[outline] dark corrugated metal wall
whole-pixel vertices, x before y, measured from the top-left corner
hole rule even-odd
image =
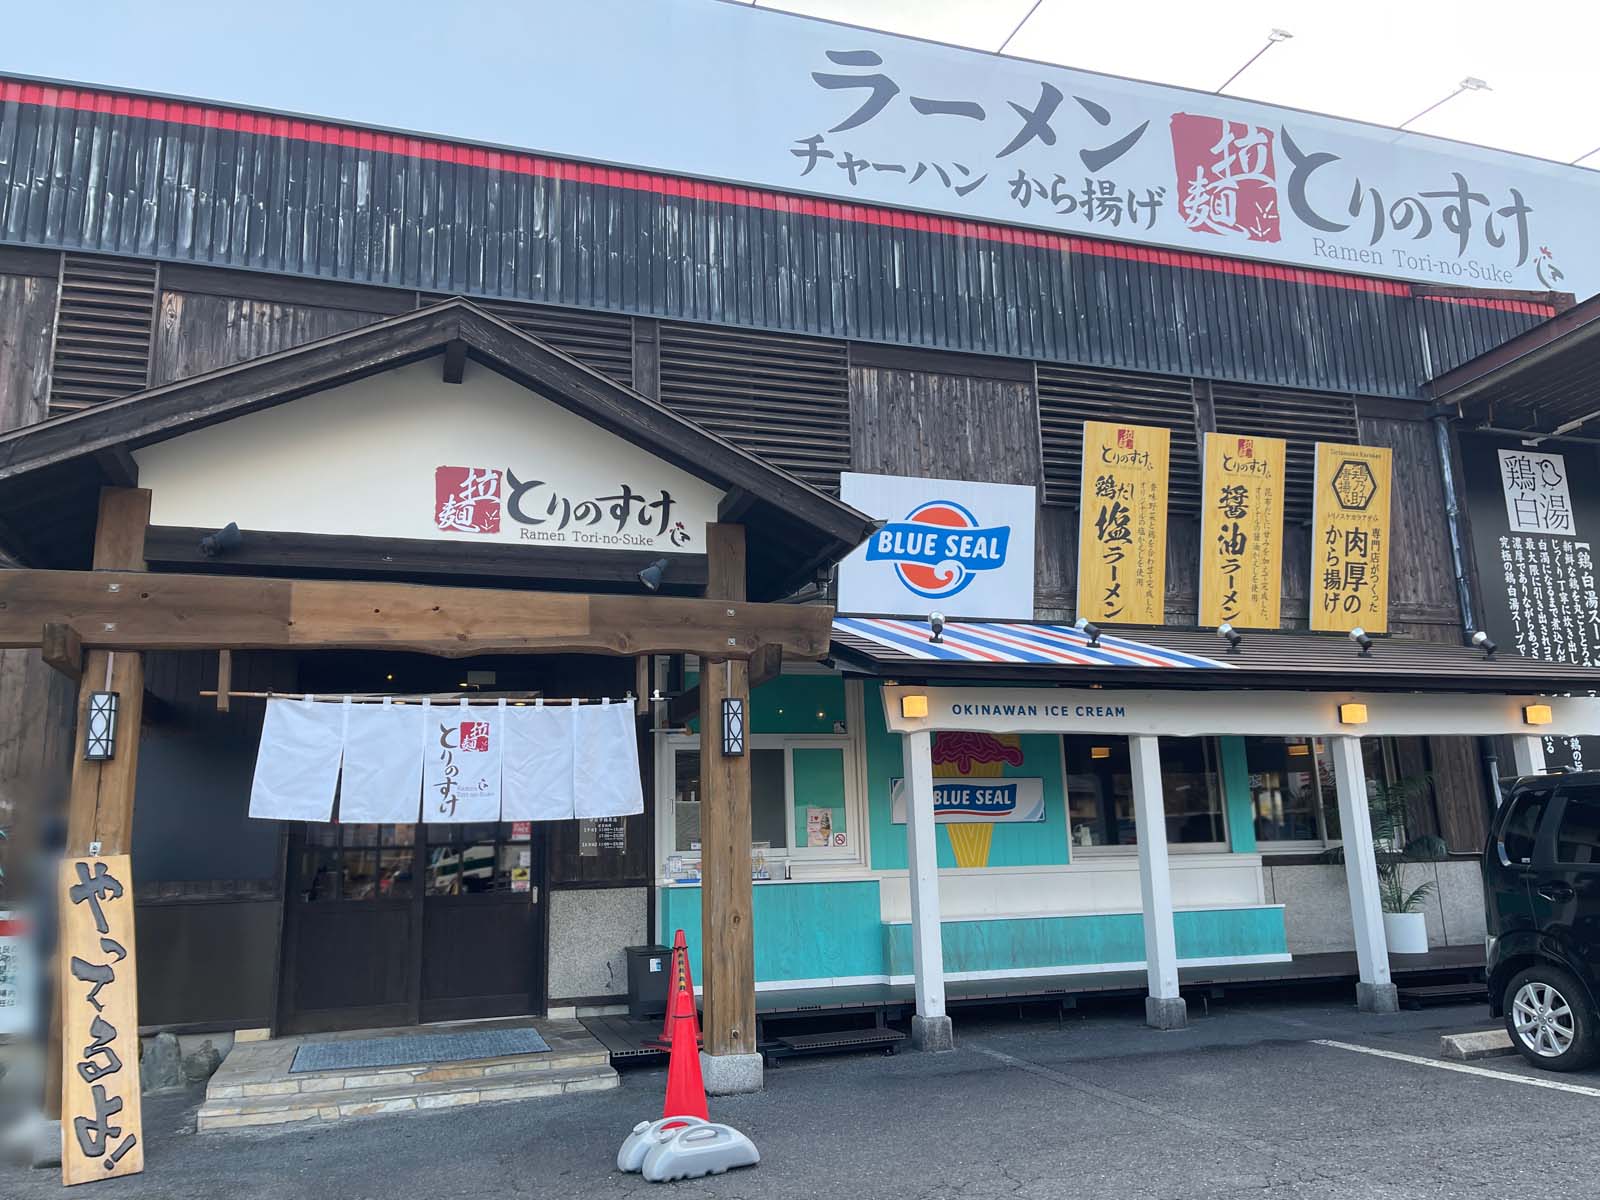
[[[707,198],[708,188],[650,191],[650,176],[592,170],[604,183],[559,178],[501,166],[416,157],[355,145],[10,100],[0,105],[0,240],[674,318],[684,320],[1281,386],[1413,397],[1424,377],[1537,322],[1532,315],[1416,298],[1402,288],[1308,272],[1199,267],[1210,260],[1111,246],[1080,253],[1026,238],[967,236],[863,220]]]

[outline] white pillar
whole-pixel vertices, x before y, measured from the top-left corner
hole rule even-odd
[[[1516,773],[1519,777],[1546,773],[1546,764],[1542,736],[1512,736]]]
[[[916,1010],[912,1027],[913,1043],[917,1048],[937,1051],[953,1049],[953,1034],[950,1020],[946,1013],[935,817],[930,732],[921,731],[903,735],[907,840]]]
[[[1379,895],[1376,862],[1364,766],[1359,737],[1344,735],[1330,738],[1335,774],[1347,881],[1359,969],[1358,1007],[1365,1012],[1392,1012],[1398,1009],[1397,991],[1390,978],[1388,954]]]
[[[1186,1007],[1179,990],[1163,792],[1158,738],[1151,736],[1133,736],[1129,738],[1149,994],[1146,1001],[1147,1022],[1157,1029],[1176,1029],[1186,1026]]]

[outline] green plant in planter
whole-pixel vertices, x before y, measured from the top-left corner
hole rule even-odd
[[[1436,882],[1430,879],[1411,889],[1406,888],[1403,866],[1408,862],[1437,861],[1446,857],[1447,848],[1440,838],[1429,836],[1420,837],[1402,845],[1406,816],[1412,802],[1425,797],[1434,785],[1430,774],[1402,777],[1390,783],[1373,782],[1369,788],[1369,808],[1372,825],[1380,900],[1383,912],[1396,914],[1417,912],[1436,889]]]

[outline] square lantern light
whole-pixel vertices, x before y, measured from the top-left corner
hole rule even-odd
[[[112,759],[115,753],[116,731],[119,696],[115,691],[99,691],[90,693],[85,732],[84,755],[85,760],[100,761]]]
[[[745,752],[745,707],[743,698],[733,697],[725,697],[722,701],[722,754],[729,757],[742,756]]]

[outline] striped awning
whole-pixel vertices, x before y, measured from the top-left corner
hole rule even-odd
[[[863,640],[896,652],[898,657],[932,662],[1171,668],[1234,669],[1235,664],[1101,632],[1097,646],[1091,646],[1087,636],[1071,626],[1016,622],[952,621],[946,624],[940,642],[931,642],[928,622],[912,618],[862,617],[836,617],[834,635]]]

